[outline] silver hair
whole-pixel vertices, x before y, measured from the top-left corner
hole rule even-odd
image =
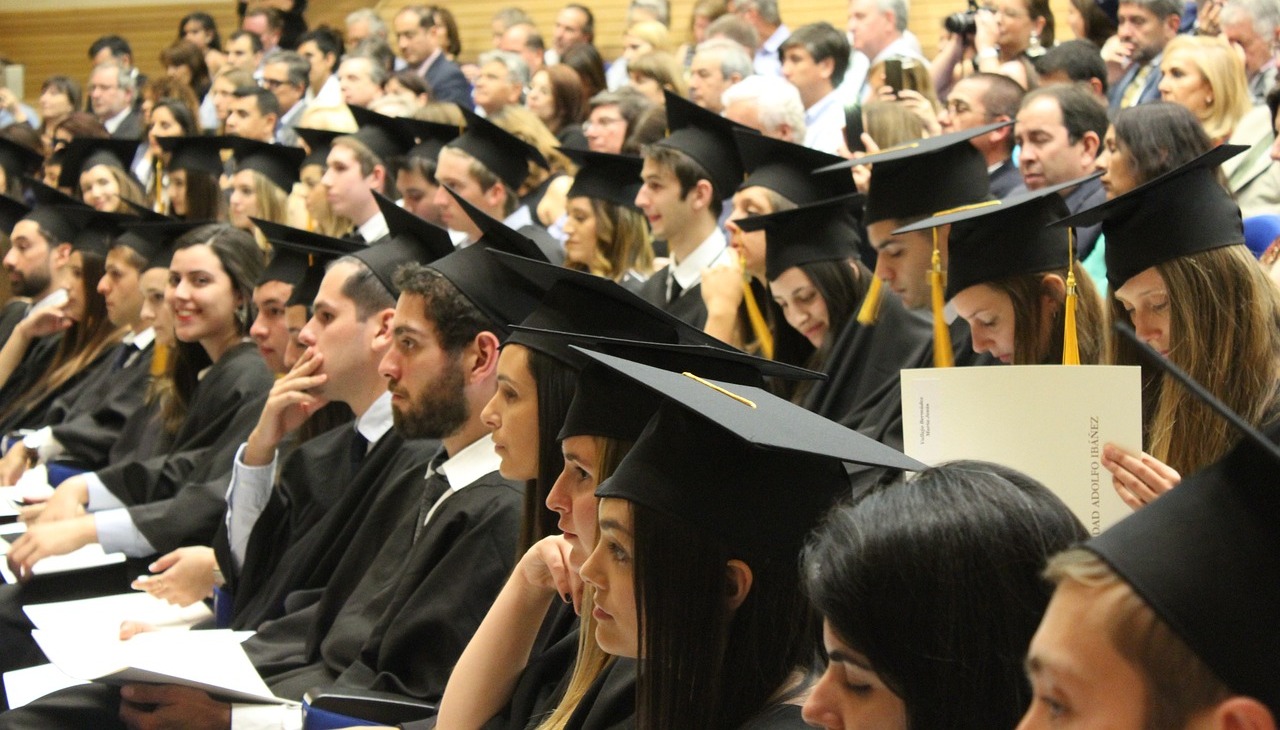
[[[367,8],[362,8],[354,11],[347,15],[345,19],[345,25],[348,27],[359,22],[365,22],[369,27],[371,33],[380,36],[384,38],[388,37],[389,29],[385,20],[374,10]]]
[[[131,93],[136,93],[137,89],[136,79],[123,64],[115,61],[109,61],[96,65],[93,69],[93,74],[100,70],[115,69],[117,78],[117,85],[124,91]]]
[[[713,38],[699,43],[694,53],[713,52],[721,52],[720,66],[722,74],[727,78],[736,73],[742,78],[746,78],[754,72],[753,61],[746,49],[736,42],[725,38]]]
[[[1269,42],[1274,38],[1277,27],[1280,27],[1280,3],[1276,0],[1228,0],[1222,8],[1222,19],[1228,22],[1232,19],[1237,19],[1244,15],[1250,19],[1256,33],[1261,37]]]
[[[519,54],[513,52],[498,50],[491,50],[481,54],[478,59],[481,66],[493,62],[501,63],[507,70],[510,82],[517,85],[522,89],[526,88],[530,81],[530,74],[528,65]]]
[[[721,101],[724,108],[738,102],[753,102],[757,105],[762,131],[770,133],[776,132],[784,123],[791,128],[794,140],[803,140],[806,131],[804,106],[797,88],[780,77],[772,75],[750,75],[727,89],[722,95]]]
[[[295,51],[281,50],[274,50],[263,59],[263,66],[270,64],[285,64],[287,71],[288,81],[291,85],[300,86],[305,89],[309,83],[310,63]]]

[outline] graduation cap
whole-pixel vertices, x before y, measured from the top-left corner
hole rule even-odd
[[[636,208],[635,199],[642,185],[641,174],[643,159],[638,157],[603,153],[571,148],[560,149],[580,167],[567,194],[567,198],[584,197],[602,200],[630,208]]]
[[[258,285],[273,280],[286,282],[294,286],[294,291],[288,303],[311,305],[324,274],[324,267],[329,262],[346,255],[352,255],[368,247],[361,243],[332,237],[274,222],[250,217],[251,221],[271,244],[275,252],[271,261],[258,279]]]
[[[609,279],[515,255],[493,252],[501,262],[544,293],[540,305],[515,327],[507,342],[524,345],[549,355],[574,368],[580,367],[584,362],[570,347],[564,332],[644,341],[706,345],[710,347],[729,347],[722,342],[648,302]]]
[[[648,342],[562,333],[563,337],[572,344],[676,373],[689,372],[704,378],[764,388],[766,376],[792,380],[825,379],[823,374],[748,354],[732,348]],[[660,403],[660,397],[655,393],[599,363],[591,361],[578,372],[575,391],[558,438],[581,435],[603,436],[631,442],[637,439]]]
[[[441,258],[453,252],[455,248],[447,231],[443,228],[423,219],[400,206],[394,201],[374,191],[374,197],[385,219],[392,238],[408,238],[429,249],[429,254],[421,261],[426,262]]]
[[[162,149],[171,154],[167,167],[172,170],[184,170],[204,173],[217,176],[223,173],[224,167],[220,152],[227,144],[228,137],[206,136],[191,136],[187,137],[161,137],[156,140]]]
[[[299,127],[293,130],[304,140],[309,150],[299,166],[301,168],[315,165],[326,166],[328,156],[333,140],[340,136],[346,136],[348,132]]]
[[[766,234],[766,278],[773,280],[790,268],[819,261],[844,260],[857,257],[857,248],[862,238],[854,216],[854,207],[862,196],[854,193],[779,212],[737,220],[736,224],[745,232],[764,230]]]
[[[625,499],[719,537],[735,555],[793,560],[808,532],[837,499],[851,489],[841,461],[900,469],[922,470],[925,466],[889,447],[758,388],[675,373],[583,349],[582,353],[651,390],[663,399],[657,412],[611,477],[598,486],[596,496]]]
[[[934,215],[939,211],[987,200],[991,194],[986,162],[981,153],[970,143],[972,139],[1013,123],[1000,122],[920,140],[817,170],[823,172],[866,164],[872,165],[865,220],[868,225],[882,220]]]
[[[122,232],[122,224],[137,218],[131,215],[96,211],[92,208],[76,207],[62,209],[63,216],[76,227],[77,231],[71,242],[73,250],[105,257],[117,236]]]
[[[33,174],[39,167],[43,161],[43,156],[38,152],[26,146],[4,137],[0,137],[0,166],[5,172],[8,180],[13,181],[27,175]]]
[[[545,169],[549,168],[548,162],[537,148],[467,109],[461,109],[467,124],[464,132],[444,146],[458,149],[477,159],[506,185],[509,190],[516,191],[529,176],[528,162],[532,162]]]
[[[140,220],[126,221],[121,224],[122,231],[115,239],[112,245],[129,247],[146,259],[148,268],[167,268],[172,255],[171,242],[188,232],[215,222],[213,221],[189,221],[165,218],[162,220]]]
[[[119,169],[132,176],[130,169],[139,144],[137,140],[79,137],[72,140],[62,148],[61,169],[58,180],[58,186],[72,189],[77,188],[82,173],[98,165],[105,165]]]
[[[802,205],[855,192],[856,188],[851,175],[846,168],[834,169],[819,173],[813,171],[843,162],[842,158],[793,143],[768,137],[750,130],[734,129],[733,134],[747,178],[738,186],[738,190],[756,186],[763,187],[773,191],[796,205]]]
[[[680,151],[694,160],[708,173],[718,199],[729,198],[743,180],[743,168],[735,141],[734,130],[750,130],[703,108],[669,90],[664,90],[669,133],[667,137],[654,143],[654,147],[664,147]]]
[[[1180,257],[1245,242],[1240,208],[1217,180],[1218,165],[1250,148],[1240,145],[1221,145],[1175,169],[1108,201],[1059,220],[1057,226],[1083,226],[1101,222],[1106,241],[1105,255],[1108,282],[1113,292],[1134,276],[1151,267]]]
[[[390,117],[359,106],[349,106],[358,126],[357,131],[348,135],[358,140],[368,147],[379,159],[385,163],[396,157],[403,155],[413,144],[412,133],[406,128],[401,119]]]
[[[548,261],[547,257],[536,243],[527,237],[498,220],[480,210],[447,185],[442,185],[482,233],[482,239],[488,239],[489,244],[502,243],[497,248],[522,256],[540,261]]]
[[[32,209],[23,202],[5,195],[0,195],[0,225],[6,235],[10,233],[15,225],[30,214]]]
[[[237,171],[247,169],[259,172],[284,192],[288,193],[299,178],[299,170],[305,153],[301,148],[273,143],[264,142],[243,137],[230,136],[223,138],[223,146],[232,149]]]
[[[1273,715],[1280,715],[1280,634],[1266,626],[1280,609],[1280,491],[1275,490],[1275,476],[1280,466],[1279,429],[1274,426],[1265,434],[1258,432],[1165,358],[1150,352],[1154,362],[1180,380],[1188,389],[1245,431],[1246,437],[1223,460],[1185,479],[1177,487],[1082,545],[1105,561],[1234,693],[1252,697],[1266,704]],[[1129,330],[1128,334],[1138,345],[1144,345]]]
[[[453,125],[407,118],[400,119],[417,140],[416,144],[409,149],[405,156],[409,158],[419,157],[435,161],[440,151],[444,146],[458,137],[462,132],[460,127]]]
[[[28,208],[28,212],[19,219],[32,220],[56,240],[49,241],[50,245],[72,242],[77,232],[77,226],[63,214],[65,210],[80,209],[92,211],[91,207],[74,198],[31,178],[24,178],[24,182],[36,202],[35,209]],[[16,213],[17,209],[11,207],[9,213]]]

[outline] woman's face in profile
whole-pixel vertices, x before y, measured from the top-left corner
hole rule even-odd
[[[814,686],[803,708],[803,719],[811,726],[830,729],[851,730],[907,730],[906,704],[887,687],[865,656],[849,647],[824,620],[823,641],[828,660],[825,671]]]
[[[1124,194],[1141,184],[1131,151],[1118,137],[1113,126],[1107,130],[1101,151],[1095,161],[1095,168],[1103,172],[1100,181],[1104,188],[1108,200]]]

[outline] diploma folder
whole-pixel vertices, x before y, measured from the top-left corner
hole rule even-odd
[[[1102,448],[1109,442],[1132,454],[1141,454],[1142,440],[1140,367],[1132,366],[1077,366],[1043,365],[916,369],[901,371],[904,453],[929,465],[960,459],[989,461],[1022,471],[1046,485],[1076,514],[1091,535],[1096,535],[1132,512],[1114,491],[1110,473],[1101,464]]]

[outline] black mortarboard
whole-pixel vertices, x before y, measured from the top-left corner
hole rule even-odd
[[[969,142],[974,138],[1013,123],[998,122],[979,127],[920,140],[818,170],[822,172],[865,164],[872,165],[865,220],[868,225],[882,220],[934,215],[948,209],[985,200],[989,197],[989,176],[983,155]]]
[[[763,358],[753,356],[732,348],[646,342],[564,334],[566,340],[590,349],[677,373],[689,372],[702,378],[765,388],[765,376],[793,379],[824,379],[823,374]],[[580,435],[603,436],[631,442],[636,440],[659,405],[660,397],[655,393],[593,360],[580,370],[574,396],[567,411],[559,439]]]
[[[775,192],[796,205],[803,205],[834,197],[856,192],[856,187],[849,171],[843,168],[820,173],[813,171],[842,162],[842,158],[803,146],[756,133],[752,130],[734,129],[734,136],[746,177],[737,189],[757,186],[764,187]]]
[[[83,201],[67,194],[58,189],[45,184],[41,181],[31,178],[24,178],[24,184],[37,206],[55,205],[84,206]]]
[[[135,202],[126,198],[121,198],[120,200],[124,207],[128,209],[133,215],[146,221],[160,222],[173,220],[175,219],[163,214],[157,212],[147,205]]]
[[[430,250],[428,256],[421,261],[424,263],[441,258],[453,252],[455,248],[447,231],[443,228],[417,216],[400,206],[394,201],[374,191],[375,199],[383,215],[392,238],[407,237]]]
[[[567,194],[567,198],[586,197],[606,201],[635,209],[635,198],[642,184],[641,177],[643,158],[610,154],[570,148],[560,149],[580,167]]]
[[[580,367],[583,359],[572,351],[563,333],[571,333],[667,343],[699,344],[714,347],[729,347],[720,341],[646,301],[610,279],[510,254],[494,253],[500,261],[544,293],[539,306],[515,327],[507,342],[524,345],[545,353],[573,367]]]
[[[689,156],[709,174],[717,198],[722,200],[731,196],[743,180],[743,169],[732,130],[750,130],[703,108],[669,90],[665,91],[669,135],[653,145],[677,150]]]
[[[529,176],[528,162],[533,162],[545,169],[550,166],[537,148],[467,109],[462,109],[467,125],[465,131],[445,146],[461,150],[478,160],[501,180],[512,191],[518,190]]]
[[[136,140],[79,137],[72,140],[62,149],[62,166],[59,176],[58,185],[65,188],[76,189],[79,185],[80,177],[83,172],[97,165],[102,164],[117,168],[131,175],[130,169],[139,144]]]
[[[842,461],[900,469],[922,470],[925,466],[891,448],[758,388],[678,374],[586,350],[584,354],[641,384],[663,397],[657,413],[612,475],[597,488],[596,496],[625,499],[723,539],[734,556],[794,559],[806,535],[824,512],[850,488]]]
[[[403,155],[414,143],[412,134],[401,119],[390,117],[359,106],[349,106],[358,126],[357,131],[349,135],[357,139],[367,146],[384,164],[389,163],[391,159]]]
[[[36,200],[36,207],[28,212],[21,219],[32,220],[55,239],[48,242],[52,245],[73,242],[78,230],[76,223],[67,216],[65,211],[70,210],[94,211],[91,207],[33,179],[27,179],[26,182]]]
[[[220,152],[227,144],[225,137],[209,136],[191,136],[187,137],[166,137],[156,138],[161,148],[170,153],[167,169],[177,169],[204,173],[215,176],[222,174],[224,170],[223,161]]]
[[[401,120],[417,139],[417,143],[409,149],[405,156],[410,158],[419,157],[435,161],[440,151],[444,146],[458,137],[462,131],[459,126],[407,118]]]
[[[72,250],[105,256],[117,237],[122,231],[122,223],[138,219],[133,215],[102,212],[82,207],[64,208],[64,215],[78,228],[72,242]]]
[[[304,159],[300,164],[299,168],[315,165],[326,166],[328,154],[333,140],[349,133],[336,131],[298,127],[293,130],[305,141],[308,150]]]
[[[6,195],[0,195],[0,225],[7,236],[16,224],[31,213],[32,209],[24,203]]]
[[[1101,221],[1106,243],[1105,255],[1108,282],[1113,292],[1134,276],[1151,267],[1180,257],[1225,246],[1245,243],[1240,208],[1217,180],[1217,169],[1222,162],[1248,149],[1239,145],[1221,145],[1193,160],[1122,195],[1058,221],[1059,226],[1085,226]]]
[[[481,232],[482,237],[499,249],[539,261],[548,261],[547,256],[536,243],[527,237],[477,208],[446,185],[442,186],[454,199]]]
[[[224,138],[224,146],[232,149],[237,171],[245,169],[253,170],[260,173],[287,194],[299,178],[299,170],[305,153],[301,148],[285,145],[264,142],[242,137],[231,136]]]
[[[1275,488],[1275,475],[1280,467],[1279,428],[1272,426],[1265,435],[1253,431],[1221,461],[1185,479],[1175,488],[1083,545],[1103,559],[1234,693],[1252,697],[1266,704],[1273,715],[1280,715],[1280,633],[1270,629],[1269,620],[1280,612],[1280,493]],[[1196,382],[1179,378],[1189,390],[1221,412],[1228,409]],[[1175,370],[1168,360],[1152,353],[1154,365]],[[1237,414],[1232,414],[1235,425],[1247,425]]]
[[[1049,226],[1068,212],[1065,201],[1059,192],[1097,177],[1100,172],[1086,177],[997,200],[980,203],[968,209],[926,219],[898,229],[895,234],[953,224],[948,240],[947,300],[972,285],[997,281],[1011,276],[1065,269],[1071,262],[1072,255],[1067,229]]]
[[[275,280],[292,284],[295,288],[288,304],[311,304],[323,278],[325,264],[346,255],[352,255],[368,247],[361,243],[332,237],[257,218],[249,218],[272,245],[275,252],[272,260],[264,270],[257,283]]]
[[[407,222],[402,216],[394,216],[395,224],[401,229],[397,232],[393,228],[391,238],[372,246],[362,247],[351,255],[364,262],[394,297],[399,297],[399,290],[393,282],[396,271],[405,263],[414,262],[427,264],[455,252],[447,231],[422,220],[424,225],[410,229],[403,228]],[[377,195],[380,207],[388,205],[395,207],[395,203]],[[388,217],[388,226],[393,222]]]
[[[213,221],[188,221],[172,219],[158,220],[135,220],[122,223],[123,232],[117,236],[113,244],[127,246],[135,251],[146,259],[148,268],[167,268],[172,255],[171,243],[185,233],[215,222]]]
[[[861,198],[860,194],[851,194],[775,213],[738,220],[735,224],[745,231],[766,230],[766,277],[771,281],[790,268],[819,261],[843,260],[857,257],[861,238],[855,218],[854,207]]]
[[[4,170],[9,181],[15,181],[24,176],[33,174],[44,160],[40,153],[26,146],[4,137],[0,137],[0,167]]]

